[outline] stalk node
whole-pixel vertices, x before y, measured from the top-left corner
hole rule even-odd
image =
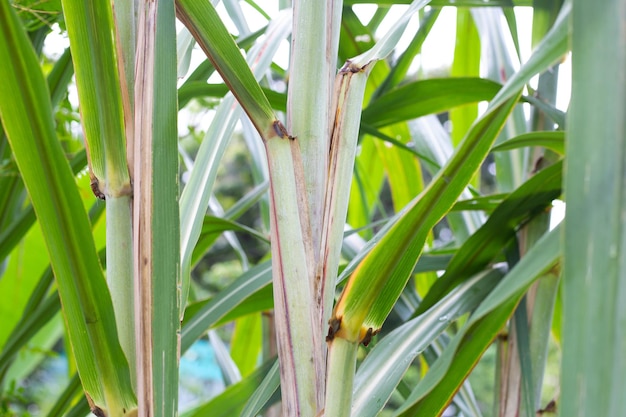
[[[99,185],[99,180],[92,174],[94,173],[90,173],[90,179],[91,179],[90,183],[91,189],[93,193],[97,198],[102,200],[106,200],[105,194],[100,190]]]
[[[369,63],[366,64],[361,66],[349,60],[348,59],[342,68],[341,67],[340,73],[344,74],[349,73],[357,73],[364,72],[367,68],[369,65]]]
[[[368,346],[372,339],[372,337],[379,333],[380,329],[374,331],[373,328],[369,327],[364,336],[362,337],[360,341],[364,346]]]
[[[341,326],[341,318],[338,318],[334,317],[329,320],[329,328],[328,333],[326,337],[326,342],[330,342],[334,339],[335,335],[339,330]]]

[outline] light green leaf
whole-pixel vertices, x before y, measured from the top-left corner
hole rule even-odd
[[[355,379],[354,394],[351,415],[357,417],[376,416],[382,409],[415,357],[419,354],[439,336],[451,323],[464,314],[473,310],[493,288],[504,274],[498,270],[491,270],[479,274],[467,281],[443,298],[423,315],[411,320],[395,329],[377,343],[360,366]]]
[[[492,148],[493,152],[503,151],[525,147],[538,146],[548,148],[561,155],[565,153],[565,131],[545,131],[543,132],[533,132],[517,136],[497,145]]]
[[[256,417],[260,411],[267,406],[280,384],[279,365],[278,361],[275,361],[271,368],[267,373],[262,382],[250,397],[243,410],[240,417]]]
[[[380,97],[373,102],[363,111],[362,120],[370,126],[379,127],[413,119],[426,115],[442,112],[461,105],[491,100],[502,86],[492,81],[478,78],[443,78],[418,81],[401,86]]]
[[[182,330],[182,337],[181,352],[186,351],[193,342],[203,334],[218,320],[252,294],[271,282],[271,266],[270,262],[265,262],[255,267],[250,269],[221,292],[219,296],[215,297],[190,319],[185,321]]]
[[[341,321],[344,337],[354,340],[363,338],[368,328],[379,329],[405,285],[418,259],[429,231],[452,206],[480,165],[516,102],[518,97],[514,97],[503,106],[493,109],[476,122],[460,146],[446,165],[433,180],[423,194],[417,198],[390,230],[363,260],[348,282],[335,308],[334,317]]]
[[[275,360],[270,360],[261,365],[257,370],[239,382],[230,386],[222,393],[205,404],[190,411],[183,413],[180,417],[203,417],[210,414],[213,417],[232,417],[240,414],[247,401],[256,390],[263,382],[264,378],[270,371],[275,364]]]
[[[481,270],[498,255],[515,235],[520,225],[541,213],[561,194],[562,180],[562,163],[557,163],[541,171],[506,197],[490,216],[485,224],[471,236],[453,257],[444,274],[436,282],[425,296],[415,314],[423,313],[460,282]]]

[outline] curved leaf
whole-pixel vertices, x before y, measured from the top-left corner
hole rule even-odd
[[[381,96],[370,104],[363,112],[362,117],[363,122],[374,127],[379,127],[413,119],[430,114],[439,113],[465,104],[491,100],[501,88],[500,84],[486,79],[476,78],[445,78],[416,81],[399,87]]]
[[[565,131],[545,131],[543,132],[533,132],[517,136],[499,144],[493,147],[492,150],[494,152],[510,150],[525,147],[537,146],[547,148],[561,155],[563,155],[565,151]]]

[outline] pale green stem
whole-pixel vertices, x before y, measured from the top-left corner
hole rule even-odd
[[[323,274],[318,296],[323,302],[323,307],[318,317],[320,327],[327,329],[332,310],[336,283],[336,279],[343,241],[344,226],[346,219],[360,123],[363,97],[369,71],[373,67],[373,63],[365,70],[359,70],[352,72],[348,67],[341,70],[335,82],[335,97],[334,101],[335,117],[333,121],[334,129],[331,136],[328,183],[326,189],[326,196],[322,242],[322,256]]]
[[[277,343],[281,367],[281,386],[284,415],[305,416],[315,416],[319,407],[317,394],[319,390],[316,385],[318,379],[324,375],[324,370],[316,370],[315,352],[319,346],[316,333],[312,331],[312,320],[311,312],[313,301],[309,280],[308,261],[307,254],[311,251],[306,246],[310,238],[303,233],[302,224],[308,224],[307,212],[302,190],[303,186],[302,169],[297,140],[275,138],[265,141],[267,151],[270,177],[270,203],[273,280]]]
[[[128,361],[131,372],[131,380],[133,387],[136,386],[135,357],[134,302],[132,244],[131,203],[129,196],[109,197],[106,202],[107,220],[107,231],[106,235],[107,249],[107,281],[111,293],[114,309],[120,344]]]
[[[349,417],[352,403],[352,396],[354,377],[356,369],[356,359],[359,342],[353,342],[342,338],[338,338],[333,339],[329,349],[327,383],[325,409],[325,416],[330,417]]]
[[[329,109],[331,101],[330,90],[329,63],[327,59],[327,12],[326,3],[315,0],[299,0],[294,2],[294,14],[288,102],[287,126],[290,133],[299,139],[305,175],[306,191],[313,248],[320,247],[322,211],[327,170]],[[317,262],[319,254],[316,250],[313,258]]]

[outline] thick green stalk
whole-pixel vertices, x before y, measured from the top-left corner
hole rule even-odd
[[[133,386],[136,386],[136,375],[134,368],[136,351],[135,347],[134,305],[132,242],[131,201],[130,196],[110,197],[106,202],[107,220],[107,249],[106,253],[107,261],[107,281],[113,298],[119,339],[125,353],[132,368],[131,379]]]
[[[354,166],[361,114],[361,106],[368,76],[373,64],[363,69],[351,67],[347,65],[340,71],[335,82],[336,89],[333,107],[335,111],[335,118],[331,135],[330,152],[322,241],[322,262],[323,268],[322,281],[316,296],[323,301],[323,310],[319,312],[318,321],[323,330],[327,328],[332,310],[336,285],[336,279],[343,241],[344,227],[346,219]]]
[[[316,367],[316,351],[319,347],[318,335],[312,332],[314,320],[311,314],[314,299],[309,281],[308,260],[307,255],[312,249],[305,247],[310,238],[304,234],[308,229],[307,207],[303,192],[304,181],[298,140],[274,137],[266,141],[270,179],[270,209],[274,302],[278,351],[281,365],[281,389],[284,415],[305,416],[315,416],[318,411],[319,401],[317,383],[320,374]]]
[[[139,321],[137,325],[137,380],[140,416],[168,417],[178,415],[178,365],[180,324],[179,319],[180,289],[180,253],[178,192],[177,83],[175,12],[173,0],[147,0],[141,3],[138,31],[137,66],[135,85],[135,113],[134,220],[135,288],[135,313]]]
[[[330,344],[329,350],[328,369],[327,379],[332,386],[332,389],[327,390],[326,395],[324,415],[336,417],[349,417],[352,404],[352,395],[354,379],[356,368],[356,362],[359,342],[353,342],[340,338],[335,338]]]
[[[560,416],[612,416],[624,414],[626,399],[623,389],[626,384],[626,362],[624,352],[626,343],[626,224],[624,217],[626,206],[626,90],[624,71],[626,62],[626,1],[614,0],[601,3],[574,1],[572,13],[572,95],[568,125],[565,185],[566,210],[564,244],[563,316],[563,357],[562,362]]]
[[[295,0],[293,6],[294,12],[292,36],[292,47],[290,67],[290,78],[288,94],[287,126],[291,134],[298,137],[302,154],[306,188],[306,196],[309,207],[309,221],[313,248],[318,248],[320,244],[322,211],[327,172],[329,111],[331,102],[330,85],[332,78],[329,71],[330,62],[327,56],[331,55],[327,48],[327,39],[331,34],[327,32],[328,20],[326,5],[333,2],[320,2],[316,0]],[[319,253],[315,250],[314,259],[318,259]]]
[[[305,243],[308,275],[307,280],[311,288],[312,299],[299,307],[304,309],[308,307],[309,321],[313,326],[311,330],[314,353],[316,408],[320,410],[323,406],[326,352],[323,337],[333,299],[332,292],[323,289],[334,287],[335,272],[330,278],[321,271],[324,265],[320,260],[327,248],[322,242],[322,222],[328,173],[329,127],[332,99],[332,84],[335,74],[342,1],[338,0],[323,2],[315,0],[296,0],[293,5],[293,26],[287,113],[287,125],[290,133],[297,137],[299,153],[295,158],[301,159],[304,187],[296,191],[303,193],[305,213],[296,214],[295,219],[304,215],[305,222],[301,222],[301,227],[305,228],[304,235],[310,241]],[[304,277],[286,276],[287,281],[300,281]],[[287,300],[288,304],[295,305],[296,300]],[[297,363],[298,367],[309,365],[304,363]],[[293,233],[283,229],[280,233]]]

